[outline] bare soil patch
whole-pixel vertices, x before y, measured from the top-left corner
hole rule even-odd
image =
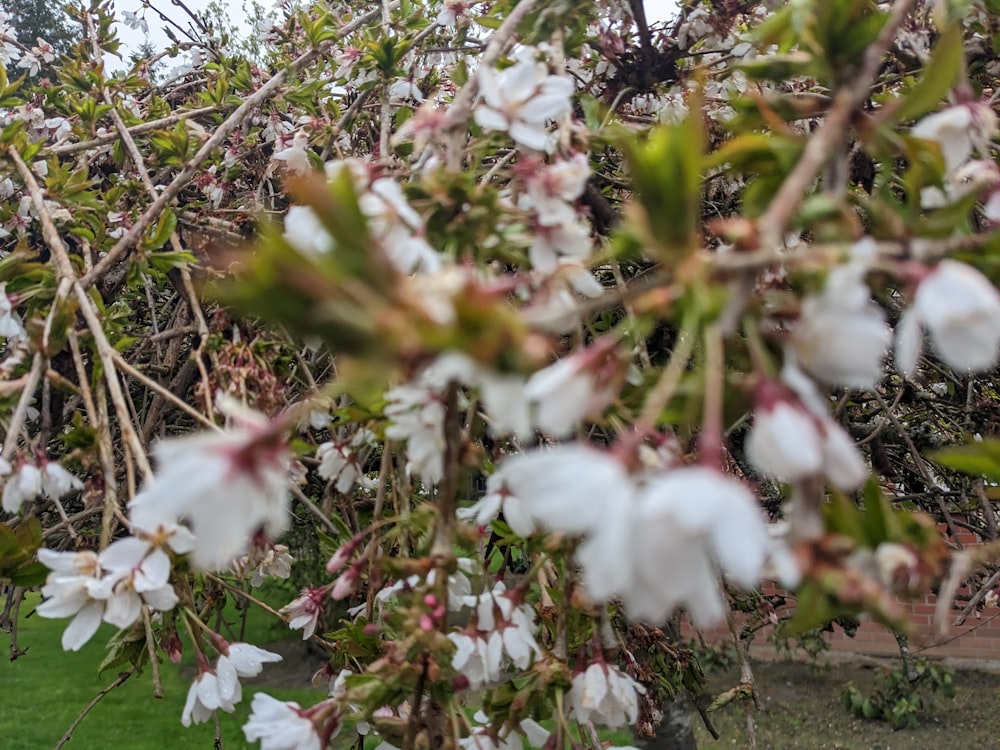
[[[955,671],[956,696],[952,699],[934,695],[933,707],[922,716],[916,729],[893,730],[887,723],[860,720],[848,713],[841,702],[841,689],[851,680],[863,690],[871,689],[876,667],[872,664],[838,664],[819,670],[802,663],[773,662],[754,665],[754,671],[768,711],[756,714],[758,750],[933,750],[1000,748],[1000,675],[976,671]],[[697,719],[699,748],[706,750],[749,747],[742,705],[732,704],[710,715],[722,737],[714,741]],[[736,684],[740,678],[737,669],[711,677],[712,690],[721,691]]]

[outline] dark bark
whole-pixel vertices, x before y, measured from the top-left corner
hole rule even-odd
[[[697,745],[693,731],[691,706],[684,697],[679,697],[663,706],[664,716],[658,728],[656,737],[651,739],[640,739],[635,741],[635,745],[646,750],[697,750]]]

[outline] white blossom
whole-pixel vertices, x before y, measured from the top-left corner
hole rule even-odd
[[[297,130],[290,145],[283,149],[274,153],[272,159],[276,161],[283,161],[290,172],[298,174],[307,174],[313,170],[308,157],[309,134],[304,130]]]
[[[505,473],[499,471],[488,477],[486,491],[482,498],[469,508],[461,509],[458,513],[463,520],[471,521],[483,527],[496,519],[502,510],[506,522],[517,535],[525,537],[535,532],[536,528],[529,509],[511,492],[506,482]]]
[[[989,104],[977,102],[953,106],[926,116],[912,127],[911,136],[932,141],[939,145],[945,160],[946,172],[952,172],[966,162],[972,154],[974,148],[985,149],[997,128],[997,118]]]
[[[630,526],[635,502],[635,487],[622,462],[607,454],[583,445],[564,445],[514,456],[501,466],[507,489],[517,498],[532,523],[547,530],[586,537],[575,555],[580,566],[584,585],[595,600],[604,600],[623,590],[633,575],[628,563]]]
[[[296,702],[283,702],[263,693],[256,693],[251,703],[252,713],[242,728],[248,742],[261,741],[261,750],[322,750],[322,745],[314,724],[304,713]]]
[[[143,18],[138,16],[133,12],[129,11],[124,11],[122,14],[122,21],[125,25],[134,30],[141,30],[143,34],[149,34],[149,29],[147,21]]]
[[[8,339],[21,340],[26,339],[27,335],[20,317],[14,310],[10,299],[6,292],[6,281],[0,284],[0,336]]]
[[[582,419],[599,415],[616,396],[625,375],[627,364],[619,357],[614,337],[604,337],[585,349],[577,352],[533,374],[528,380],[523,393],[533,412],[533,421],[541,431],[560,437],[570,434]]]
[[[589,228],[575,217],[563,222],[548,224],[541,223],[535,227],[528,255],[533,268],[543,274],[553,274],[559,266],[568,263],[577,265],[588,258],[591,254],[593,245]]]
[[[503,672],[502,666],[503,646],[501,637],[485,638],[477,634],[459,633],[454,632],[447,635],[456,648],[452,661],[452,667],[468,679],[471,687],[475,689],[499,681]]]
[[[474,116],[477,123],[487,130],[505,131],[521,146],[539,151],[547,150],[550,138],[547,128],[547,122],[570,113],[574,86],[569,78],[548,74],[544,65],[534,62],[534,48],[523,48],[518,62],[502,71],[487,66],[479,67],[478,74],[480,89],[484,102],[475,109]]]
[[[170,560],[166,553],[154,547],[150,542],[134,537],[125,537],[114,542],[101,552],[98,558],[101,566],[106,572],[99,582],[90,588],[91,596],[107,600],[103,620],[120,628],[128,627],[139,619],[143,602],[155,610],[166,611],[172,609],[179,600],[169,581],[171,567]]]
[[[307,640],[314,635],[323,607],[323,602],[328,594],[326,590],[321,588],[306,588],[301,592],[300,596],[280,609],[280,612],[289,618],[289,627],[294,630],[303,630],[303,640]]]
[[[789,390],[774,382],[766,380],[758,388],[754,423],[745,442],[747,457],[760,472],[783,481],[796,482],[825,472],[832,483],[843,490],[854,490],[867,478],[867,468],[854,442],[841,426],[830,417],[823,405],[818,413],[810,410],[807,402],[801,401]],[[817,394],[808,401],[815,403],[821,400]]]
[[[433,389],[425,385],[405,384],[392,389],[387,394],[388,404],[385,408],[385,414],[391,421],[385,432],[388,439],[405,440],[408,467],[430,484],[440,481],[443,474],[445,445],[444,430],[445,409],[442,396]]]
[[[241,693],[239,679],[255,677],[262,672],[264,663],[272,663],[281,661],[282,657],[277,654],[246,643],[238,643],[226,644],[220,644],[221,651],[216,667],[216,673],[222,697],[235,703],[239,701]]]
[[[37,615],[47,618],[74,618],[63,633],[61,646],[68,651],[77,651],[96,633],[104,613],[104,602],[91,597],[90,590],[99,578],[101,570],[97,554],[91,551],[71,552],[59,552],[43,548],[37,551],[38,561],[52,570],[41,592],[44,599],[36,608]]]
[[[323,255],[331,251],[334,245],[334,240],[311,207],[296,205],[290,207],[286,214],[284,224],[284,237],[290,245],[303,254],[314,257]]]
[[[442,0],[441,8],[435,21],[436,24],[453,28],[458,24],[459,20],[464,20],[467,16],[471,4],[470,0]]]
[[[807,297],[803,302],[802,313],[794,329],[789,349],[800,366],[813,377],[829,385],[853,388],[872,389],[882,376],[882,366],[891,338],[882,310],[871,301],[869,290],[863,281],[864,268],[858,264],[851,264],[831,270],[821,293]]]
[[[267,577],[283,579],[289,579],[291,572],[291,566],[294,561],[287,546],[282,544],[273,544],[261,550],[255,546],[254,550],[255,554],[247,557],[247,563],[253,566],[253,571],[250,582],[252,587],[258,587],[262,585]],[[241,570],[246,570],[246,566],[242,566]]]
[[[161,441],[154,449],[159,464],[156,476],[133,500],[129,507],[131,521],[144,529],[187,518],[197,541],[190,557],[197,568],[217,570],[225,569],[244,549],[250,536],[262,528],[273,538],[284,530],[287,520],[289,454],[283,437],[258,414],[248,413],[241,416],[242,421],[226,431],[204,433]]]
[[[582,723],[588,722],[609,727],[621,727],[634,724],[638,718],[639,704],[639,696],[645,694],[645,688],[629,676],[608,664],[595,662],[589,665],[586,670],[574,676],[568,696],[569,715]]]
[[[663,622],[676,607],[684,607],[697,625],[704,625],[719,621],[724,616],[725,606],[715,571],[717,565],[737,586],[752,587],[758,580],[767,556],[768,539],[758,503],[748,488],[740,482],[708,467],[690,466],[667,472],[647,482],[638,499],[628,543],[633,569],[629,586],[620,594],[631,617],[651,622]]]
[[[921,328],[927,329],[936,352],[945,363],[957,369],[978,372],[994,367],[1000,352],[1000,294],[987,278],[972,266],[946,258],[938,264],[919,282],[910,308],[903,316],[897,329],[896,364],[908,377],[914,373],[921,348]]]
[[[62,467],[58,462],[43,461],[41,471],[41,491],[47,496],[54,499],[58,499],[72,491],[82,489],[83,485],[81,480]]]
[[[464,604],[473,608],[475,613],[474,621],[476,629],[485,635],[491,643],[495,635],[502,645],[504,651],[515,666],[522,670],[527,669],[531,662],[532,655],[540,659],[542,653],[534,638],[534,634],[537,629],[534,610],[523,604],[516,604],[501,582],[492,589],[479,596],[464,596]]]
[[[320,463],[317,471],[324,479],[333,481],[337,491],[342,494],[349,491],[362,475],[360,468],[356,462],[352,448],[348,443],[328,441],[318,446],[316,456]]]
[[[233,683],[223,683],[213,671],[208,670],[200,672],[193,682],[189,690],[182,713],[181,722],[187,728],[193,723],[198,724],[209,720],[214,712],[220,709],[227,712],[234,712],[236,703],[241,700],[241,689],[238,680]]]
[[[3,509],[9,513],[19,513],[23,504],[34,499],[42,493],[42,474],[36,465],[23,462],[11,475],[7,477],[3,488],[2,499]]]

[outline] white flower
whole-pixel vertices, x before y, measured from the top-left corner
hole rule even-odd
[[[263,693],[256,693],[251,703],[252,712],[243,728],[244,735],[249,742],[261,741],[261,750],[322,750],[322,744],[312,721],[306,717],[298,704],[293,702],[283,702]]]
[[[516,605],[502,583],[498,583],[493,589],[480,596],[464,596],[464,603],[475,609],[475,627],[481,632],[488,634],[486,637],[491,644],[494,636],[498,638],[512,663],[520,669],[527,669],[531,662],[532,655],[540,658],[542,653],[534,638],[536,627],[534,610],[524,604]]]
[[[441,395],[428,386],[407,384],[392,389],[386,395],[388,403],[383,413],[391,420],[385,431],[386,437],[396,440],[405,440],[409,468],[420,476],[429,484],[439,482],[443,474],[445,445],[444,428],[445,408]]]
[[[416,84],[409,80],[403,79],[398,79],[389,86],[388,92],[391,102],[398,104],[412,101],[419,103],[424,102],[424,95]]]
[[[202,723],[210,719],[214,711],[221,709],[227,712],[235,711],[235,704],[239,702],[242,696],[239,682],[223,684],[215,673],[208,671],[201,671],[190,687],[182,713],[181,723],[187,728],[193,723]]]
[[[294,630],[303,630],[303,641],[311,638],[315,632],[323,607],[323,602],[327,595],[326,589],[320,588],[306,588],[301,592],[300,596],[280,609],[280,613],[286,615],[289,619],[289,627]]]
[[[583,445],[565,445],[546,450],[538,450],[510,458],[501,468],[506,485],[532,522],[548,530],[586,537],[576,552],[577,563],[581,566],[583,582],[592,598],[603,601],[624,589],[632,577],[632,571],[627,563],[635,490],[632,480],[621,462],[608,454]]]
[[[282,532],[287,522],[289,453],[283,437],[259,415],[248,412],[240,425],[224,432],[204,433],[161,441],[154,449],[159,464],[156,476],[129,505],[131,521],[144,529],[185,518],[189,520],[196,539],[191,559],[194,566],[201,569],[223,570],[243,551],[250,536],[262,528],[273,538]]]
[[[484,638],[474,635],[453,632],[448,634],[448,638],[457,647],[452,659],[452,667],[468,679],[471,687],[475,689],[499,680],[502,674],[502,663],[503,647],[502,640],[496,633],[494,638]]]
[[[291,568],[294,558],[290,555],[288,547],[282,544],[273,544],[262,550],[255,545],[252,555],[247,557],[246,564],[239,569],[246,570],[249,565],[253,565],[253,573],[251,579],[251,586],[256,587],[261,586],[267,577],[286,579],[290,578]]]
[[[63,633],[62,644],[64,650],[77,651],[96,633],[104,612],[104,602],[93,599],[88,590],[98,579],[101,571],[97,555],[91,551],[78,552],[59,552],[43,548],[37,551],[38,561],[52,570],[41,592],[45,600],[36,607],[37,614],[46,618],[75,617]]]
[[[389,260],[401,273],[408,274],[419,272],[433,274],[441,269],[442,259],[423,237],[424,229],[423,220],[408,202],[400,184],[390,178],[379,178],[373,182],[368,190],[360,195],[359,204],[361,210],[369,219],[369,226],[375,236],[379,238]]]
[[[276,161],[284,161],[289,171],[298,174],[306,174],[312,171],[307,149],[309,141],[309,137],[305,130],[297,130],[289,146],[273,154],[272,159]]]
[[[506,522],[516,534],[525,538],[535,532],[535,524],[529,509],[508,489],[504,472],[496,472],[487,479],[486,494],[476,503],[470,507],[459,511],[459,517],[468,521],[474,521],[478,526],[483,526],[493,521],[502,510]]]
[[[620,593],[629,615],[633,618],[653,623],[663,623],[676,607],[685,607],[695,625],[703,626],[723,619],[726,609],[716,576],[716,564],[739,586],[750,587],[757,582],[765,562],[769,541],[757,500],[744,484],[708,467],[690,466],[676,469],[649,480],[640,494],[622,553],[632,566],[629,583]]]
[[[540,151],[546,150],[550,140],[546,122],[569,114],[574,86],[569,78],[547,74],[545,66],[534,62],[534,48],[525,48],[521,53],[519,61],[501,72],[489,66],[479,67],[478,74],[480,89],[485,103],[476,108],[474,115],[476,122],[486,130],[507,131],[513,140],[524,147]]]
[[[247,643],[232,643],[227,646],[219,660],[220,668],[224,660],[233,668],[238,676],[243,678],[254,677],[260,674],[265,663],[274,663],[283,660],[280,655]]]
[[[466,18],[471,3],[470,0],[444,0],[435,22],[439,25],[454,28],[457,24],[458,20]]]
[[[317,449],[316,457],[319,462],[318,472],[324,479],[334,481],[337,492],[342,494],[350,490],[361,476],[361,471],[354,459],[352,449],[348,444],[328,441],[321,444]]]
[[[168,581],[171,570],[169,556],[148,541],[132,537],[125,537],[115,541],[97,556],[93,552],[61,553],[45,549],[38,550],[38,560],[53,570],[41,592],[46,599],[36,610],[42,616],[52,618],[75,616],[63,635],[63,647],[67,650],[78,650],[93,636],[102,620],[123,629],[138,621],[143,603],[156,610],[165,611],[174,607],[179,600]]]
[[[294,205],[289,208],[285,216],[284,225],[284,237],[291,246],[305,255],[312,256],[320,256],[329,252],[333,249],[334,243],[333,237],[328,232],[315,212],[309,206]]]
[[[763,474],[788,482],[796,482],[818,474],[824,470],[832,483],[843,490],[854,490],[867,478],[867,468],[854,442],[841,426],[831,418],[822,404],[818,413],[810,410],[807,405],[821,400],[817,392],[809,401],[799,401],[794,394],[773,381],[764,380],[758,388],[754,423],[746,442],[747,457]]]
[[[881,378],[883,361],[891,339],[891,334],[884,321],[884,312],[871,301],[869,291],[863,280],[864,268],[856,263],[832,269],[821,293],[807,297],[803,302],[802,313],[792,335],[790,349],[799,365],[815,378],[827,384],[852,388],[872,389]]]
[[[544,274],[553,274],[561,264],[579,264],[591,255],[593,244],[588,227],[578,220],[575,216],[567,221],[550,224],[541,223],[534,228],[533,240],[529,250],[529,259],[534,269]]]
[[[587,669],[574,677],[568,696],[570,716],[583,723],[588,722],[610,727],[621,727],[634,724],[638,718],[639,704],[639,696],[646,692],[643,686],[621,671],[604,663],[595,663],[589,665]]]
[[[24,463],[11,475],[7,478],[3,489],[2,500],[3,509],[9,513],[19,513],[24,502],[35,499],[42,491],[42,475],[39,469],[32,464]]]
[[[568,159],[558,159],[552,164],[533,170],[527,177],[527,191],[534,203],[536,209],[540,215],[558,214],[569,203],[577,200],[583,193],[592,173],[587,156],[583,153],[577,153]]]
[[[150,542],[134,537],[125,537],[114,542],[101,552],[98,559],[102,568],[107,572],[100,582],[91,588],[91,596],[107,600],[103,620],[119,628],[128,627],[138,620],[141,614],[141,607],[144,602],[154,609],[162,611],[171,610],[179,600],[169,581],[171,566],[169,557],[161,550],[153,547]]]
[[[560,437],[570,434],[584,417],[598,416],[607,405],[613,401],[626,372],[627,365],[617,352],[617,340],[610,336],[598,340],[586,349],[577,352],[533,374],[525,386],[524,395],[534,412],[534,423],[544,432]]]
[[[30,78],[35,76],[40,72],[41,61],[38,56],[29,52],[25,52],[17,64],[17,68],[26,69]]]
[[[937,354],[944,362],[957,369],[977,372],[989,369],[996,363],[1000,347],[1000,294],[989,280],[973,267],[957,261],[947,259],[940,262],[917,286],[912,305],[902,318],[897,330],[896,357],[897,365],[908,377],[914,373],[921,347],[920,328],[926,326]]]
[[[234,643],[232,644],[220,644],[222,652],[219,657],[216,668],[216,673],[222,698],[236,704],[240,699],[241,690],[239,679],[258,676],[263,669],[263,664],[281,661],[282,657],[274,653],[246,643]]]
[[[793,482],[818,474],[822,465],[822,440],[815,417],[790,400],[777,398],[770,403],[758,403],[754,415],[754,422],[746,441],[746,454],[751,463],[761,472],[784,481]]]
[[[14,310],[10,299],[5,293],[6,281],[0,284],[0,337],[17,340],[27,339],[27,335],[20,318]]]
[[[71,491],[82,489],[83,485],[80,479],[70,473],[57,462],[45,461],[42,466],[41,481],[41,491],[50,498],[59,499]]]
[[[145,34],[149,34],[149,29],[147,21],[143,18],[138,17],[134,12],[128,11],[124,11],[122,15],[122,22],[130,28],[134,30],[141,30]]]
[[[947,172],[952,172],[964,163],[971,155],[974,147],[985,149],[997,128],[997,119],[989,104],[979,102],[953,106],[927,116],[913,126],[910,133],[915,137],[936,142],[941,148],[944,158]]]

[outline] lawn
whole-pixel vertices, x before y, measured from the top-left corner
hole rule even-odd
[[[26,655],[0,665],[0,680],[5,708],[0,714],[0,736],[4,750],[37,750],[54,747],[80,712],[101,689],[116,680],[119,670],[111,670],[99,677],[97,671],[105,655],[104,645],[115,631],[107,625],[78,653],[63,652],[59,641],[67,620],[49,620],[30,615],[38,596],[22,604],[18,638],[20,648],[28,648]],[[67,750],[103,750],[110,748],[133,750],[213,749],[216,729],[212,723],[184,728],[179,720],[188,690],[195,673],[189,647],[181,667],[167,661],[159,666],[165,694],[163,700],[154,699],[149,667],[107,695],[81,723],[66,746]],[[309,705],[325,697],[323,692],[309,687],[307,676],[310,666],[267,665],[256,686],[244,681],[244,698],[234,715],[219,713],[224,749],[233,750],[257,747],[246,742],[241,731],[254,692],[263,690],[276,697]],[[254,612],[247,623],[246,640],[260,646],[281,639],[285,640],[274,649],[284,651],[292,645],[287,629],[270,623],[266,614]],[[300,659],[306,656],[301,647],[291,649]],[[278,679],[269,679],[269,669]]]

